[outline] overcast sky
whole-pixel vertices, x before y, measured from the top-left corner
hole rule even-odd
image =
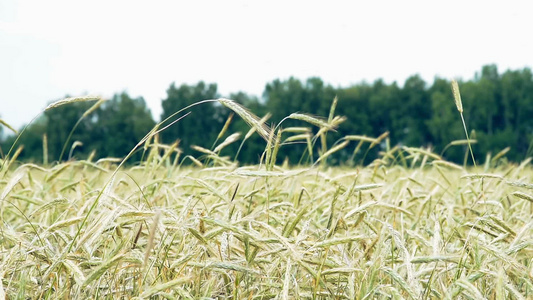
[[[132,96],[143,96],[157,121],[161,112],[161,100],[165,98],[166,90],[172,82],[194,84],[200,80],[217,83],[220,94],[243,91],[260,96],[266,83],[277,78],[285,79],[294,76],[303,80],[313,75],[335,86],[345,86],[365,80],[369,82],[381,77],[388,82],[397,81],[401,86],[409,75],[419,74],[429,83],[436,76],[469,79],[486,64],[496,63],[500,71],[529,67],[533,64],[532,7],[527,1],[287,1],[124,1],[102,0],[82,1],[62,0],[32,1],[0,0],[0,117],[17,128],[28,122],[50,102],[66,95],[94,94],[108,97],[125,89]]]

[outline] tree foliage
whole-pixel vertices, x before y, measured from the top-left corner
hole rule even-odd
[[[93,132],[92,140],[98,151],[99,156],[124,157],[155,125],[151,113],[142,97],[136,98],[132,98],[125,92],[116,95],[109,101],[103,104],[95,113],[94,123],[96,128]]]
[[[239,91],[228,96],[261,117],[270,112],[272,116],[267,122],[277,124],[291,113],[300,112],[327,118],[332,101],[337,95],[338,99],[336,114],[348,117],[335,132],[328,133],[328,141],[332,142],[345,135],[364,135],[375,137],[389,130],[390,145],[425,146],[453,161],[462,162],[466,150],[464,144],[451,143],[465,138],[459,115],[454,104],[449,81],[438,77],[429,85],[420,76],[415,75],[408,78],[403,85],[376,80],[372,83],[363,82],[346,87],[334,87],[315,76],[304,81],[291,77],[285,80],[276,79],[266,84],[262,99]],[[155,124],[143,98],[132,98],[124,92],[115,96],[91,114],[80,121],[81,117],[92,104],[83,102],[66,105],[49,110],[29,126],[18,142],[26,147],[19,158],[39,162],[43,159],[43,135],[47,136],[50,161],[57,159],[74,124],[80,122],[67,146],[68,150],[76,140],[84,144],[75,148],[73,157],[85,157],[94,149],[99,157],[115,156],[123,158]],[[478,142],[473,146],[476,157],[481,160],[489,153],[495,154],[508,146],[512,149],[505,155],[509,160],[520,161],[533,154],[533,75],[530,69],[510,70],[500,73],[495,65],[486,65],[470,80],[460,82],[466,125]],[[250,128],[244,121],[234,116],[221,137],[220,132],[232,112],[213,101],[198,105],[174,115],[178,111],[201,100],[218,98],[217,85],[200,82],[195,85],[176,85],[172,82],[162,103],[161,121],[171,116],[161,127],[179,118],[184,117],[161,133],[162,142],[169,144],[179,140],[179,148],[187,154],[199,155],[190,146],[196,145],[211,149],[232,133],[241,132],[241,140],[225,148],[220,155],[234,156],[240,147],[240,143]],[[237,159],[243,163],[257,163],[265,147],[265,141],[255,133],[243,144]],[[305,152],[305,144],[296,143],[281,148],[278,157],[282,159],[287,158],[292,163],[298,163]],[[294,126],[311,126],[299,120],[286,120],[280,125],[284,128]],[[12,136],[2,141],[0,153],[5,153],[15,140]],[[345,154],[354,148],[344,148]]]
[[[217,132],[222,126],[224,121],[218,112],[214,102],[208,102],[198,106],[193,107],[173,117],[161,126],[164,126],[176,119],[182,117],[190,111],[190,114],[168,128],[162,134],[163,142],[170,144],[179,140],[179,145],[186,154],[191,153],[190,146],[197,145],[204,147],[215,140]],[[193,86],[183,84],[177,88],[173,82],[167,90],[167,98],[162,101],[162,105],[163,111],[160,120],[164,120],[190,105],[202,100],[214,99],[218,97],[216,84],[207,84],[200,82]]]

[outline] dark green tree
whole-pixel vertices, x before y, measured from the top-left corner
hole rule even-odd
[[[528,151],[533,144],[533,75],[529,68],[524,69],[516,71],[506,71],[501,77],[501,91],[503,112],[501,112],[505,129],[510,129],[513,134],[507,136],[506,141],[508,146],[512,146],[508,157],[513,160],[518,161],[525,159]]]
[[[336,94],[336,90],[329,85],[326,85],[320,78],[316,77],[309,78],[304,84],[299,80],[291,76],[288,80],[282,81],[277,79],[266,85],[263,95],[267,109],[272,115],[273,124],[277,124],[283,119],[293,113],[299,112],[313,115],[324,118],[328,117],[330,108],[333,100]],[[288,158],[290,162],[295,164],[299,162],[306,148],[305,143],[297,143],[282,147],[278,153],[278,158],[283,159]],[[314,127],[301,121],[288,119],[284,121],[282,125],[285,128],[295,126],[307,126],[317,131]],[[328,140],[333,141],[333,136],[328,134]]]
[[[212,144],[215,140],[225,121],[224,116],[220,115],[220,111],[214,102],[208,102],[192,108],[174,117],[161,126],[163,126],[178,118],[183,116],[187,111],[192,113],[185,117],[162,132],[162,138],[164,142],[170,144],[180,139],[179,147],[187,154],[192,153],[190,146],[195,145],[210,148]],[[182,109],[192,104],[203,100],[214,99],[218,97],[216,84],[207,84],[200,82],[195,85],[191,86],[184,84],[177,88],[173,82],[167,90],[167,98],[162,101],[162,105],[163,111],[160,119],[163,120]]]
[[[303,102],[305,91],[301,81],[291,76],[288,80],[282,81],[277,79],[266,85],[263,95],[267,109],[272,115],[272,122],[278,123],[284,118],[294,112],[302,112]]]
[[[377,137],[385,131],[390,131],[391,145],[401,144],[415,147],[431,145],[437,153],[446,149],[445,158],[462,163],[465,149],[461,146],[447,147],[453,141],[465,138],[460,118],[454,104],[449,81],[437,77],[429,87],[419,75],[408,77],[403,87],[377,80],[370,84],[364,82],[347,87],[334,88],[315,76],[303,82],[293,77],[283,80],[276,79],[266,85],[262,100],[241,92],[229,96],[259,116],[263,116],[269,111],[273,116],[267,123],[275,125],[292,113],[299,112],[327,118],[333,98],[338,95],[336,114],[346,116],[348,120],[339,126],[337,133],[331,132],[327,134],[329,145],[340,137],[353,134]],[[26,147],[19,158],[41,163],[43,155],[43,134],[47,136],[49,161],[56,160],[65,144],[68,152],[74,142],[79,141],[84,145],[75,149],[74,155],[82,158],[95,148],[99,156],[124,156],[155,124],[142,98],[134,99],[122,92],[81,121],[68,142],[67,138],[74,125],[95,102],[80,102],[62,106],[44,112],[42,117],[29,126],[18,142]],[[474,146],[474,155],[481,162],[487,153],[496,153],[509,146],[511,150],[506,154],[509,159],[519,161],[533,154],[533,75],[529,68],[499,74],[496,65],[487,65],[471,80],[460,82],[460,87],[467,130],[477,132],[473,137],[479,141]],[[187,110],[167,121],[162,127],[190,112],[192,113],[162,132],[162,141],[168,144],[180,139],[180,148],[187,154],[199,155],[190,149],[191,144],[211,148],[231,111],[216,102],[208,102]],[[195,85],[170,86],[162,103],[163,109],[162,120],[195,102],[218,97],[216,84],[207,84],[200,82]],[[243,146],[238,158],[242,163],[257,163],[266,143],[258,135],[253,135]],[[298,163],[306,148],[305,144],[292,144],[281,148],[278,154],[279,159],[289,158],[291,163]],[[229,128],[219,142],[232,133],[239,132],[244,136],[250,128],[236,115]],[[317,128],[298,120],[287,120],[281,125],[285,128],[295,126],[309,126],[316,132]],[[5,156],[15,138],[9,135],[0,142],[1,149]],[[230,156],[236,153],[240,143],[233,143],[220,154]],[[375,157],[379,147],[375,147],[375,152],[368,153],[366,162]],[[353,150],[348,147],[339,153],[347,151]]]
[[[401,131],[397,133],[400,141],[409,146],[423,146],[429,144],[431,141],[431,136],[425,123],[431,118],[431,103],[427,93],[426,84],[419,75],[408,77],[401,91],[401,99],[398,106],[391,112],[396,112],[395,119],[404,126],[394,127]]]
[[[376,80],[370,88],[369,94],[369,120],[372,130],[364,133],[364,134],[376,137],[389,130],[391,139],[393,144],[400,142],[403,142],[403,134],[404,130],[394,130],[397,129],[407,128],[408,125],[405,119],[405,107],[402,105],[400,95],[400,89],[395,82],[388,86],[382,79]]]
[[[43,135],[46,134],[47,124],[46,116],[41,116],[28,126],[18,141],[13,150],[14,152],[19,146],[23,146],[23,150],[17,159],[19,160],[36,163],[43,163]],[[9,135],[2,141],[1,146],[3,155],[7,155],[10,148],[11,148],[17,137],[16,135]],[[14,155],[13,151],[10,155]]]
[[[135,146],[155,125],[153,118],[150,111],[147,107],[145,101],[142,97],[134,98],[130,97],[125,91],[119,94],[115,94],[111,100],[104,103],[95,113],[95,118],[91,119],[96,122],[96,127],[92,134],[92,144],[97,150],[99,156],[124,158]],[[132,160],[133,161],[140,159],[140,155],[136,155]]]
[[[339,127],[338,131],[341,136],[359,134],[365,134],[369,135],[373,134],[373,126],[377,124],[376,132],[386,128],[386,126],[380,123],[381,119],[378,117],[376,112],[371,112],[370,101],[372,87],[365,83],[361,83],[347,88],[341,88],[337,89],[338,102],[336,110],[337,114],[343,116],[348,116],[347,120]],[[381,118],[386,120],[386,117]]]
[[[302,106],[300,109],[300,111],[313,114],[319,116],[328,117],[332,101],[337,94],[336,90],[330,85],[326,85],[320,78],[316,77],[312,77],[306,80],[305,87],[304,97],[302,100]]]
[[[76,148],[76,152],[82,156],[88,155],[93,148],[91,145],[92,138],[91,133],[94,129],[95,125],[90,116],[83,118],[68,141],[67,138],[77,122],[81,119],[85,112],[95,104],[95,101],[88,102],[76,102],[56,107],[45,111],[44,113],[48,143],[48,154],[50,162],[58,159],[66,143],[67,152],[73,144],[77,141],[83,144]],[[33,131],[33,127],[31,127],[26,131]],[[67,158],[63,156],[63,160]]]

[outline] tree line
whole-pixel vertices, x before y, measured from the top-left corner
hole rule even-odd
[[[449,143],[465,138],[464,130],[454,103],[449,80],[436,77],[431,85],[417,75],[408,78],[401,87],[395,82],[388,84],[379,79],[371,83],[363,82],[346,87],[335,87],[325,83],[321,78],[313,77],[303,81],[292,77],[285,80],[277,79],[267,83],[261,98],[242,92],[224,95],[241,104],[260,117],[270,113],[269,124],[276,124],[291,113],[300,112],[327,118],[334,98],[338,98],[336,114],[348,118],[335,131],[327,135],[331,143],[346,135],[365,135],[373,138],[389,131],[390,145],[403,145],[417,147],[429,147],[436,153],[440,153],[450,161],[463,162],[466,145]],[[87,115],[94,103],[78,102],[48,110],[26,128],[17,143],[25,147],[17,158],[26,161],[43,162],[45,153],[50,161],[58,160],[71,131],[78,122],[67,145],[68,153],[61,159],[86,158],[94,151],[95,158],[110,157],[124,157],[156,124],[142,97],[134,98],[122,91]],[[472,146],[476,158],[483,160],[488,153],[496,154],[510,146],[505,158],[518,162],[533,154],[533,77],[530,69],[508,70],[500,74],[495,65],[485,65],[471,80],[459,82],[467,127],[476,143]],[[171,144],[177,141],[183,156],[190,154],[194,156],[202,155],[190,146],[197,145],[211,150],[231,111],[215,102],[208,102],[186,110],[191,114],[174,116],[181,119],[160,133],[161,143]],[[217,84],[199,82],[194,85],[170,85],[162,102],[161,121],[199,100],[218,98]],[[258,163],[266,144],[256,133],[244,143],[237,159],[244,164]],[[292,163],[299,163],[307,145],[295,143],[282,147],[277,156]],[[249,131],[249,125],[235,116],[227,129],[226,136],[239,131],[242,137]],[[0,155],[4,156],[15,140],[15,136],[7,136],[0,141]],[[340,163],[349,158],[353,148],[344,148],[332,162]],[[358,163],[365,163],[376,156],[379,146],[363,156],[356,158]],[[223,150],[221,155],[235,156],[240,143],[234,143]],[[309,125],[297,120],[283,121],[284,127]],[[141,159],[140,151],[134,156],[133,161]],[[43,150],[43,140],[46,136],[46,151]]]

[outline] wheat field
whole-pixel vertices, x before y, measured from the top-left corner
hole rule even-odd
[[[165,128],[155,127],[132,151],[142,149],[147,155],[138,166],[124,166],[126,159],[76,160],[53,165],[24,164],[16,161],[17,152],[3,160],[0,181],[0,299],[369,299],[530,299],[533,295],[533,174],[530,159],[518,164],[505,163],[496,156],[483,166],[467,167],[448,162],[428,149],[403,147],[387,148],[368,166],[329,166],[326,162],[329,156],[352,144],[357,150],[374,147],[387,139],[387,133],[379,137],[347,136],[328,149],[325,134],[343,121],[333,115],[335,100],[328,121],[297,113],[288,117],[320,127],[313,137],[307,129],[272,127],[231,100],[217,100],[247,121],[251,129],[242,140],[257,132],[266,140],[265,154],[257,166],[241,166],[231,158],[218,156],[223,147],[239,139],[240,135],[232,134],[212,150],[196,146],[203,156],[180,158],[177,145],[160,145],[156,135]],[[313,164],[298,166],[276,165],[277,150],[286,142],[305,142],[311,155],[315,141],[322,146]]]
[[[7,299],[26,298],[158,298],[197,299],[206,298],[239,299],[375,299],[403,298],[526,299],[532,296],[533,256],[533,199],[532,170],[528,162],[491,169],[489,174],[481,174],[437,159],[415,167],[387,166],[383,159],[369,166],[357,168],[290,168],[238,167],[232,164],[201,168],[165,166],[163,157],[152,157],[149,164],[125,169],[115,173],[116,164],[113,160],[69,162],[48,168],[30,164],[21,165],[8,173],[0,183],[1,195],[0,267],[1,289]]]

